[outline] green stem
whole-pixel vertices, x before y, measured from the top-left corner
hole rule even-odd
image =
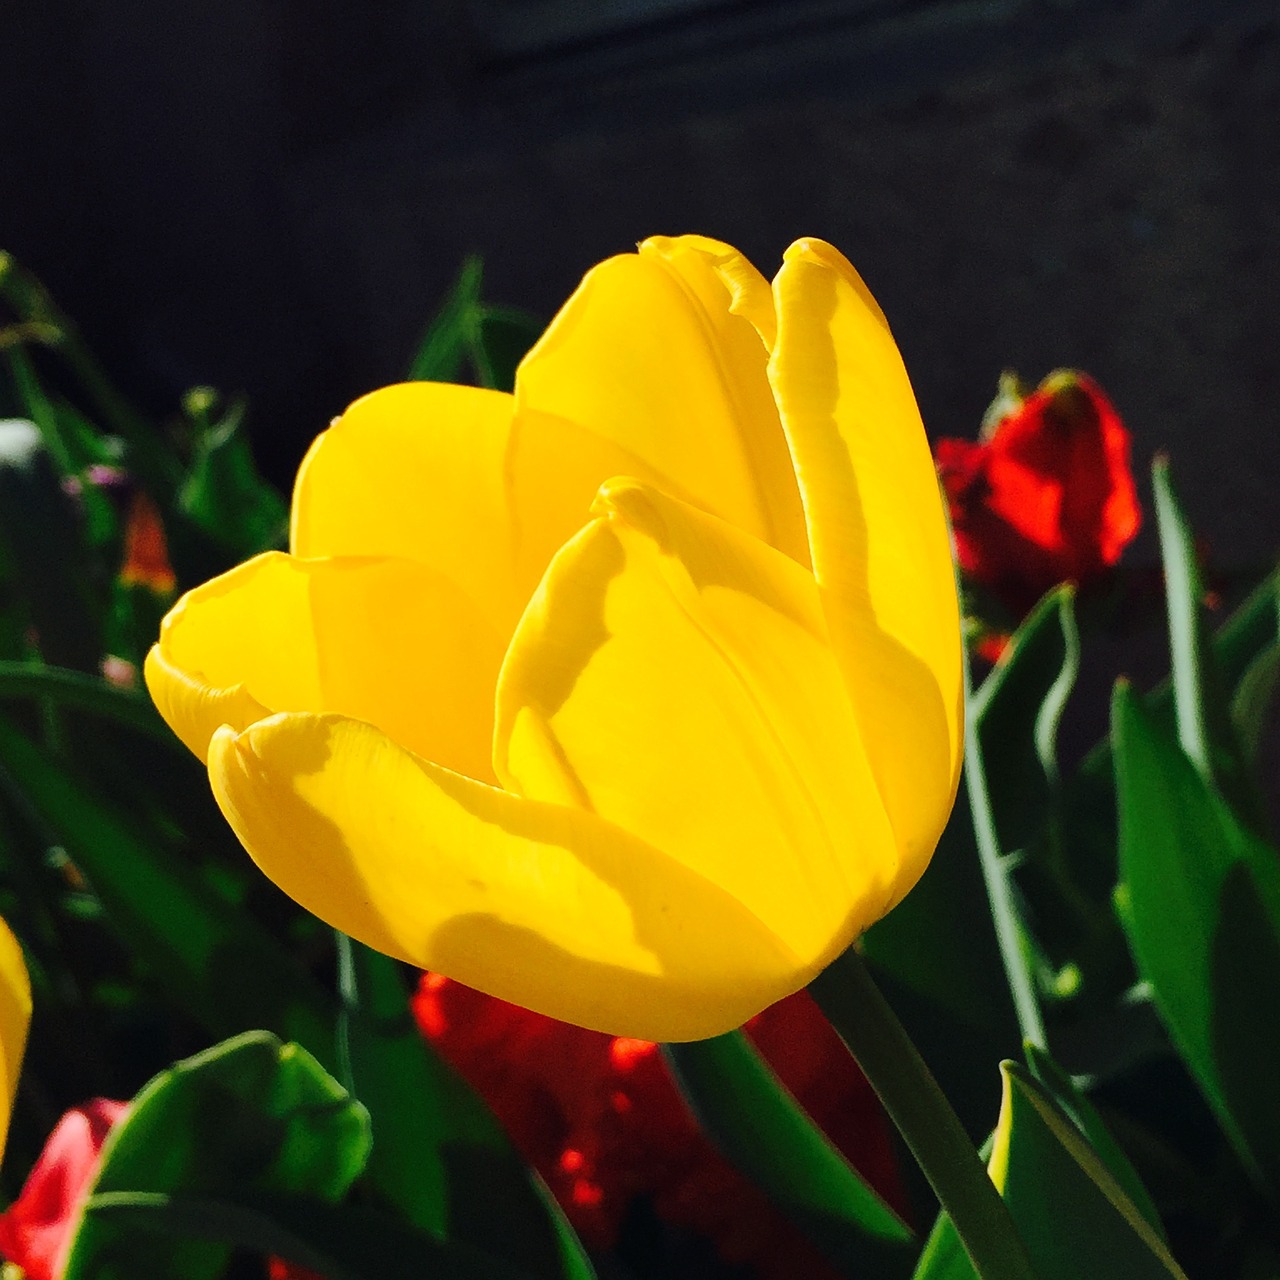
[[[980,1280],[1034,1280],[1034,1272],[1008,1211],[959,1121],[934,1078],[856,952],[851,947],[810,984],[810,990],[877,1093],[953,1223]]]
[[[1011,884],[1004,865],[989,794],[976,716],[972,713],[973,693],[969,671],[968,650],[964,648],[965,735],[964,778],[978,853],[998,945],[1022,1039],[1041,1049],[1047,1049],[1047,1039],[1034,978],[1022,940],[1022,929]]]

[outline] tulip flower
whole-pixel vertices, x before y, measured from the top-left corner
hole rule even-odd
[[[1110,401],[1090,377],[1071,371],[1060,371],[1047,377],[1033,393],[1023,396],[1013,375],[1006,375],[995,408],[1001,409],[981,442],[945,438],[938,442],[937,461],[949,500],[959,562],[965,573],[991,591],[1019,618],[1047,591],[1065,580],[1084,585],[1114,565],[1141,525],[1141,512],[1130,467],[1130,435]]]
[[[519,367],[514,394],[427,382],[389,387],[358,400],[310,449],[293,490],[290,553],[266,553],[185,594],[168,615],[144,671],[158,709],[207,767],[217,802],[253,859],[282,889],[322,919],[379,950],[514,1003],[591,1029],[649,1040],[685,1040],[723,1033],[809,981],[911,888],[927,864],[954,799],[963,734],[959,625],[948,539],[932,461],[905,369],[882,314],[851,265],[820,240],[797,241],[771,285],[733,248],[701,237],[656,238],[593,269]]]

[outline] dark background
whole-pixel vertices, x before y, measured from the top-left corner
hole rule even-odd
[[[649,234],[697,230],[737,243],[770,275],[788,241],[804,233],[831,238],[861,269],[894,324],[933,434],[972,434],[1004,365],[1034,380],[1056,365],[1084,366],[1108,388],[1135,433],[1138,463],[1168,445],[1188,507],[1224,562],[1263,561],[1278,549],[1273,495],[1280,476],[1280,20],[1274,0],[789,0],[788,4],[736,0],[206,0],[48,0],[6,9],[0,46],[0,244],[45,279],[131,393],[159,413],[196,382],[251,394],[255,445],[268,471],[286,487],[308,439],[354,396],[401,374],[428,317],[469,250],[485,254],[489,296],[549,316],[590,263]]]

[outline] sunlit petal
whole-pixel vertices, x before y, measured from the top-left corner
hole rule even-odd
[[[261,722],[239,736],[227,727],[215,736],[208,761],[214,793],[230,824],[261,869],[294,899],[330,924],[382,951],[535,1010],[614,1034],[674,1041],[724,1032],[796,985],[797,962],[765,927],[727,893],[593,814],[527,801],[450,773],[414,757],[367,724],[332,716],[282,715]]]
[[[497,633],[508,635],[528,595],[517,597],[512,577],[512,548],[503,469],[514,401],[504,393],[439,383],[419,382],[393,385],[360,398],[314,443],[303,462],[294,488],[291,524],[291,551],[302,557],[373,555],[421,560],[456,586],[480,607]]]
[[[592,477],[596,486],[613,474],[631,474],[746,529],[807,564],[802,512],[766,374],[767,349],[748,313],[759,313],[764,295],[750,284],[754,269],[726,246],[698,237],[647,240],[638,254],[616,255],[590,271],[521,365],[517,377],[518,418],[531,409],[573,422],[639,459],[641,468],[618,467]],[[561,465],[575,466],[571,455]]]
[[[820,241],[804,240],[792,246],[774,283],[779,328],[769,367],[804,501],[813,564],[835,646],[907,869],[898,890],[904,894],[925,865],[949,813],[958,776],[962,731],[959,619],[948,540],[933,464],[908,378],[884,317],[854,269],[836,250]]]
[[[808,964],[826,963],[883,911],[893,890],[898,855],[827,636],[814,577],[789,558],[724,522],[628,480],[603,490],[596,520],[558,554],[513,639],[500,681],[495,764],[506,785],[528,796],[587,806],[727,890],[778,933]]]
[[[489,778],[493,691],[504,645],[474,604],[449,580],[418,561],[380,558],[303,559],[268,552],[187,594],[165,620],[161,639],[148,659],[146,679],[159,708],[186,743],[203,758],[212,733],[223,723],[240,730],[276,711],[333,711],[371,722],[409,748],[474,777]]]

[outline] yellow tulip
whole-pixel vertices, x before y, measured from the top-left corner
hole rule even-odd
[[[20,944],[4,921],[0,918],[0,1157],[4,1150],[32,1012],[32,999],[29,978]]]
[[[358,400],[310,449],[293,492],[291,554],[267,553],[188,593],[173,607],[145,667],[160,712],[207,766],[222,811],[261,870],[310,911],[372,947],[525,1006],[593,1029],[662,1041],[720,1034],[807,982],[908,891],[926,866],[954,799],[963,736],[959,628],[948,541],[933,465],[909,382],[884,318],[852,267],[826,243],[796,242],[771,286],[738,252],[713,240],[656,238],[593,269],[520,366],[514,395],[437,383],[395,385]]]

